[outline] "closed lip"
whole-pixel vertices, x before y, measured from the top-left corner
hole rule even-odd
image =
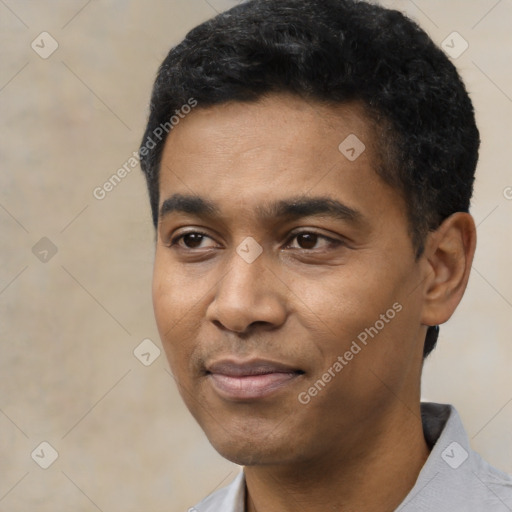
[[[223,359],[206,366],[206,376],[217,393],[220,397],[229,401],[246,402],[267,398],[282,390],[288,389],[290,385],[305,372],[293,366],[279,362],[262,359],[253,359],[245,361],[233,359]]]
[[[252,359],[247,361],[243,361],[232,359],[224,359],[212,363],[206,366],[206,373],[224,375],[234,377],[255,376],[276,373],[287,373],[285,374],[296,373],[302,374],[305,372],[298,368],[278,362],[262,359]]]

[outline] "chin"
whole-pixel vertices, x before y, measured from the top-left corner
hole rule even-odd
[[[269,449],[265,444],[255,447],[256,441],[245,446],[235,446],[228,444],[212,444],[218,453],[224,458],[238,465],[243,466],[277,465],[289,462],[285,458],[285,453],[281,454],[277,451]],[[288,459],[291,454],[288,449],[286,456]]]
[[[273,424],[273,428],[263,428],[260,421],[259,428],[255,425],[250,426],[246,424],[236,429],[220,425],[213,431],[205,430],[208,440],[218,453],[226,459],[241,466],[262,465],[277,465],[292,462],[296,451],[300,443],[299,439],[290,432],[279,431]]]

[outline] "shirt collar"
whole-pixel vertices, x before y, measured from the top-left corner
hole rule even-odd
[[[475,452],[470,447],[468,438],[458,414],[453,406],[433,403],[421,403],[422,421],[425,439],[431,450],[430,454],[418,477],[414,486],[395,512],[464,512],[470,510],[495,510],[492,506],[501,505],[509,502],[512,492],[512,478],[490,466]],[[246,489],[243,470],[236,477],[230,485],[211,495],[198,505],[189,510],[193,512],[244,512]],[[502,500],[503,490],[508,489],[506,497]]]

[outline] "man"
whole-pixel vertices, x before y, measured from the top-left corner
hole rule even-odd
[[[162,342],[184,401],[219,454],[245,468],[232,483],[189,510],[203,512],[376,511],[512,511],[512,478],[485,463],[471,448],[457,413],[451,405],[419,404],[422,363],[435,346],[439,324],[446,322],[459,304],[467,284],[476,243],[475,224],[468,212],[478,154],[479,136],[470,99],[453,65],[418,26],[398,12],[355,0],[258,0],[244,3],[195,28],[164,60],[155,83],[148,124],[140,150],[157,234],[153,289],[155,315]]]

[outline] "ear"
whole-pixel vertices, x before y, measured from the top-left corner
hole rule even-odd
[[[452,315],[463,296],[467,285],[476,246],[476,228],[473,218],[469,213],[457,212],[446,219],[436,231],[430,233],[427,240],[423,256],[426,272],[423,290],[424,297],[422,315],[422,324],[429,326],[439,325],[447,321]]]

